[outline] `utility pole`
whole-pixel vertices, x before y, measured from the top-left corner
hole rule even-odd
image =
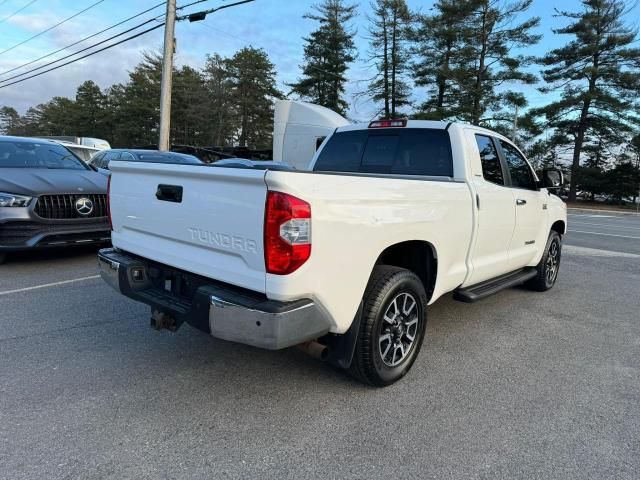
[[[512,141],[515,143],[517,139],[518,118],[518,105],[516,105],[515,108],[515,113],[514,117],[513,124]]]
[[[173,60],[175,44],[175,36],[174,38],[176,15],[176,0],[167,0],[165,26],[161,87],[160,110],[160,126],[158,150],[167,152],[170,148],[170,129],[171,107],[172,82]]]

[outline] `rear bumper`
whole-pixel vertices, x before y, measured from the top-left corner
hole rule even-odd
[[[180,323],[185,322],[218,338],[272,350],[285,348],[318,338],[328,333],[331,323],[329,319],[313,301],[306,299],[290,302],[279,302],[267,299],[264,295],[191,274],[113,249],[104,249],[99,252],[98,261],[102,278],[115,289],[124,295],[137,301],[150,305],[151,310],[168,315]],[[186,286],[186,295],[176,295],[176,284]]]

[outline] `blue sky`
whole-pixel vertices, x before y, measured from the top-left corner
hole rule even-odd
[[[228,57],[243,46],[264,47],[277,69],[279,86],[287,92],[286,83],[295,81],[300,72],[303,50],[302,38],[315,28],[315,22],[301,18],[315,2],[303,0],[257,0],[253,3],[231,8],[209,15],[205,21],[195,23],[179,22],[176,29],[177,47],[176,63],[202,66],[206,53],[216,53]],[[127,81],[127,73],[140,61],[142,51],[160,49],[162,44],[162,28],[151,34],[58,70],[10,87],[0,89],[0,105],[10,105],[23,112],[30,106],[49,100],[54,95],[74,97],[77,85],[90,78],[104,88],[114,83]],[[78,17],[26,44],[0,55],[0,72],[23,64],[93,33],[159,3],[159,0],[105,0]],[[0,0],[0,52],[44,30],[100,0],[35,0]],[[347,99],[351,104],[349,117],[362,120],[370,118],[376,108],[368,100],[355,100],[355,94],[364,89],[363,80],[372,74],[367,68],[367,15],[371,10],[368,0],[362,1],[352,0],[359,6],[358,15],[353,24],[357,32],[355,40],[361,56],[349,71],[350,82],[347,88]],[[552,28],[563,25],[565,20],[553,18],[554,6],[572,11],[580,8],[580,0],[535,0],[528,14],[542,17],[539,33],[544,36],[540,43],[526,49],[525,54],[540,55],[549,49],[562,44],[567,39],[552,33]],[[164,8],[160,7],[150,13],[88,42],[97,41],[140,21],[164,13]],[[531,87],[520,88],[528,97],[533,106],[545,101],[544,96]],[[429,0],[406,0],[412,10],[428,11],[433,2]],[[221,5],[224,0],[209,0],[184,11],[196,11]],[[640,6],[634,5],[627,18],[629,22],[636,22],[640,15]],[[26,5],[23,11],[8,19],[4,19]],[[421,90],[416,88],[415,100],[420,100]],[[179,6],[193,0],[178,0]],[[0,75],[0,79],[10,75]]]

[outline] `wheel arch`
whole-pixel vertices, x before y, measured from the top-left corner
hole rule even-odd
[[[565,234],[566,232],[566,223],[562,220],[556,220],[551,226],[550,230],[552,231],[556,231],[561,236]]]
[[[389,265],[407,269],[416,274],[422,282],[426,291],[428,300],[431,299],[435,286],[437,275],[437,252],[434,246],[429,242],[421,240],[410,240],[390,245],[381,252],[374,265]]]

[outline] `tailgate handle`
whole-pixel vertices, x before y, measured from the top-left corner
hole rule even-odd
[[[183,187],[181,186],[160,184],[157,188],[156,195],[157,200],[166,201],[177,203],[182,203]]]

